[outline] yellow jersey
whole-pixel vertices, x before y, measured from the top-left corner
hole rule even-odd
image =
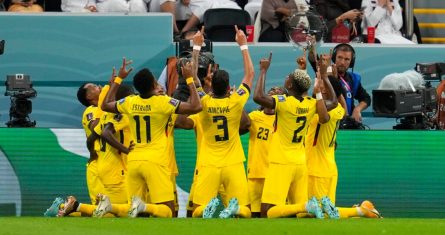
[[[120,113],[128,115],[129,119],[131,135],[135,145],[133,150],[128,156],[128,161],[142,161],[146,160],[165,166],[169,166],[169,160],[167,144],[168,143],[167,136],[168,121],[179,105],[180,101],[167,96],[152,96],[146,99],[142,98],[138,95],[131,95],[116,102],[116,108]]]
[[[85,132],[87,138],[91,135],[92,131],[89,128],[90,123],[97,118],[98,118],[98,109],[100,109],[96,106],[90,105],[92,106],[88,106],[84,111],[82,115],[82,126]]]
[[[239,130],[240,122],[244,106],[249,97],[249,88],[242,84],[238,89],[227,97],[221,98],[215,98],[208,95],[204,96],[201,100],[203,109],[199,114],[198,121],[202,127],[203,133],[200,146],[199,155],[199,163],[203,166],[213,166],[220,167],[232,165],[243,162],[245,158],[239,134]]]
[[[171,171],[171,173],[177,176],[179,173],[178,169],[175,155],[174,140],[174,130],[175,122],[178,116],[178,114],[173,113],[175,114],[172,114],[168,122],[167,133],[168,142],[167,144],[169,160],[169,168]]]
[[[100,151],[101,153],[98,161],[99,175],[103,184],[116,184],[124,180],[126,169],[126,154],[120,152],[116,149],[107,143],[104,139],[100,138]],[[104,112],[100,120],[98,125],[94,128],[94,132],[100,136],[107,123],[112,123],[115,131],[114,136],[119,142],[125,146],[129,146],[130,140],[129,120],[127,116],[120,114],[116,114]]]
[[[335,145],[339,124],[345,113],[344,109],[340,104],[336,107],[328,112],[330,117],[329,122],[320,125],[318,115],[315,115],[310,122],[305,144],[308,169],[308,174],[319,177],[331,177],[337,175],[337,166],[335,160]]]
[[[251,121],[251,124],[249,128],[249,134],[248,161],[247,167],[248,169],[248,178],[265,178],[269,163],[268,155],[269,151],[269,147],[271,142],[274,129],[275,115],[270,115],[266,114],[262,111],[257,111],[249,112],[249,117]]]
[[[304,140],[307,131],[308,123],[316,112],[316,100],[307,96],[299,100],[292,96],[277,95],[272,96],[275,101],[276,123],[276,128],[269,152],[269,158],[270,162],[281,164],[306,164],[306,161],[304,145]]]

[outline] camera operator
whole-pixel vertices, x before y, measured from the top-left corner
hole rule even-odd
[[[355,63],[356,55],[354,48],[349,44],[340,43],[332,49],[332,75],[330,75],[330,81],[335,80],[340,84],[342,89],[341,92],[343,97],[338,100],[346,110],[345,118],[341,128],[346,129],[364,129],[361,124],[362,122],[362,116],[361,112],[371,105],[371,97],[361,83],[361,76],[357,73],[353,72],[353,69]],[[312,47],[308,57],[312,67],[315,69],[315,55],[316,57],[315,47]],[[355,106],[355,100],[359,102]],[[336,86],[333,85],[334,89],[337,90]],[[350,67],[352,71],[348,71]]]

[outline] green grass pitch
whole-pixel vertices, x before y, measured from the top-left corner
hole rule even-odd
[[[103,235],[126,234],[132,235],[147,234],[175,234],[179,235],[192,234],[204,234],[208,235],[219,234],[229,235],[238,234],[303,234],[355,234],[360,235],[369,234],[445,234],[445,219],[394,219],[390,218],[378,219],[352,219],[330,220],[304,219],[214,219],[166,219],[144,218],[131,219],[127,218],[104,218],[100,219],[90,218],[53,218],[31,217],[0,217],[0,235],[38,235],[43,234],[66,235]]]

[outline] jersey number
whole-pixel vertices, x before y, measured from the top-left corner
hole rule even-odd
[[[257,139],[261,139],[266,140],[268,139],[269,129],[261,127],[260,126],[259,131],[257,135]]]
[[[213,119],[213,123],[218,123],[217,128],[223,130],[223,136],[219,135],[215,135],[215,141],[217,142],[222,141],[226,141],[229,139],[228,132],[228,127],[227,118],[224,116],[214,116]]]
[[[303,135],[299,135],[299,133],[303,130],[304,130],[306,122],[306,117],[304,116],[300,117],[299,116],[296,120],[296,123],[301,123],[301,126],[294,131],[293,140],[292,138],[292,143],[300,143],[302,141],[303,137]]]
[[[142,117],[143,121],[145,121],[146,142],[147,143],[149,143],[151,140],[150,120],[150,116],[147,115]],[[136,115],[133,117],[136,123],[136,139],[137,143],[141,143],[141,129],[140,116],[138,115]]]

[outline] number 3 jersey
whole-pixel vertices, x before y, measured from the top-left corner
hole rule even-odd
[[[229,166],[246,161],[239,134],[239,130],[240,122],[244,106],[248,99],[250,91],[246,85],[242,84],[239,88],[228,97],[220,98],[215,98],[208,95],[204,96],[201,100],[203,110],[199,113],[198,120],[202,126],[203,134],[199,152],[200,154],[200,162],[202,166],[214,166],[218,167]]]
[[[292,96],[276,95],[273,97],[275,101],[276,123],[276,128],[269,151],[269,158],[270,162],[281,164],[306,164],[305,150],[304,145],[304,139],[306,135],[309,121],[311,120],[316,111],[316,100],[307,96],[302,98],[301,101]]]
[[[116,103],[117,110],[123,114],[127,114],[129,118],[131,136],[134,143],[134,150],[129,153],[127,161],[146,160],[165,166],[169,165],[167,130],[169,118],[175,111],[179,105],[180,101],[167,96],[155,96],[145,99],[137,95],[124,98],[120,100]]]

